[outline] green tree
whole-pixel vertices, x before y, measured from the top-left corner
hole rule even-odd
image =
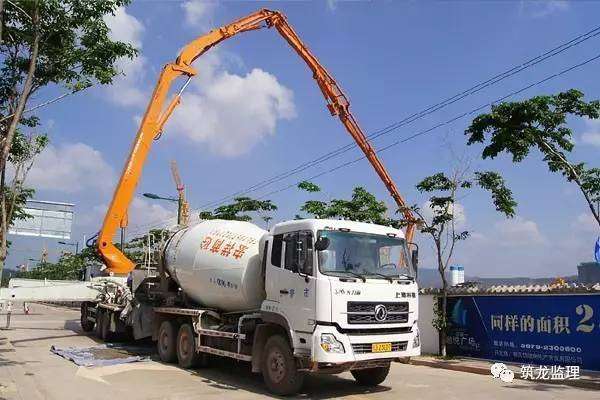
[[[317,200],[308,200],[300,208],[301,211],[318,218],[342,218],[355,221],[364,222],[371,222],[376,224],[400,227],[400,221],[393,219],[387,217],[388,209],[383,201],[378,201],[375,196],[362,187],[354,187],[350,200],[340,199],[334,199],[328,202]],[[313,193],[320,192],[319,186],[307,181],[303,181],[298,184],[298,188],[305,191]],[[301,218],[298,214],[296,217]]]
[[[56,262],[41,262],[29,271],[22,271],[17,273],[17,277],[21,278],[36,279],[67,280],[79,280],[83,278],[85,274],[86,268],[92,265],[97,265],[102,261],[95,247],[85,247],[77,254],[66,252],[62,253]]]
[[[223,205],[217,208],[213,211],[204,211],[199,214],[200,219],[221,219],[226,220],[249,221],[253,219],[249,213],[255,212],[267,225],[272,218],[269,213],[277,210],[277,206],[270,200],[259,200],[246,197],[235,197],[233,203]]]
[[[478,172],[470,175],[466,167],[448,176],[442,172],[426,177],[416,185],[417,191],[430,195],[425,205],[428,209],[424,210],[417,206],[411,206],[412,211],[420,218],[419,231],[432,239],[435,248],[437,268],[442,282],[441,295],[441,300],[434,312],[434,319],[433,324],[440,333],[440,352],[442,356],[446,356],[446,336],[449,326],[449,322],[446,314],[447,304],[448,282],[446,278],[446,272],[454,254],[456,244],[461,241],[466,240],[470,235],[469,231],[459,229],[460,227],[457,223],[459,216],[458,193],[470,190],[477,186],[491,193],[493,203],[496,209],[508,217],[514,217],[516,205],[511,192],[506,186],[502,177],[495,172],[490,171]]]
[[[600,100],[584,102],[582,92],[573,89],[551,96],[538,96],[519,102],[507,102],[493,106],[490,113],[481,114],[475,118],[464,134],[469,135],[468,144],[485,143],[481,158],[493,158],[504,152],[512,156],[513,162],[518,163],[525,159],[533,149],[537,149],[542,155],[550,171],[561,173],[568,181],[577,184],[593,216],[600,227],[600,211],[595,206],[600,203],[600,168],[587,168],[586,164],[570,161],[566,156],[574,149],[574,138],[571,130],[567,125],[567,117],[572,116],[596,119],[600,118]]]
[[[78,92],[95,84],[109,84],[118,72],[115,64],[120,57],[135,57],[136,51],[130,44],[109,40],[109,31],[103,17],[114,13],[118,7],[128,4],[130,0],[108,0],[98,1],[76,0],[24,0],[20,1],[1,1],[0,12],[0,56],[3,62],[0,73],[0,205],[7,210],[6,196],[11,194],[6,191],[6,168],[18,129],[35,127],[40,122],[36,116],[26,116],[30,100],[46,88],[64,87],[68,93]],[[6,258],[6,246],[0,249],[0,271]],[[3,221],[0,230],[4,242],[8,226],[7,221]]]

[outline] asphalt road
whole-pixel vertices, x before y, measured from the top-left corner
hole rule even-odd
[[[198,370],[187,370],[153,361],[94,368],[80,367],[49,352],[50,345],[82,347],[94,345],[96,341],[93,337],[82,334],[79,325],[79,311],[32,304],[32,315],[23,315],[17,304],[10,330],[0,330],[0,400],[73,399],[109,399],[113,400],[156,399],[249,399],[272,397],[265,390],[260,375],[252,374],[245,363],[223,362],[213,368]],[[485,399],[599,399],[599,392],[558,385],[519,381],[508,384],[488,376],[411,365],[395,364],[383,385],[371,390],[357,386],[349,373],[333,376],[310,376],[306,380],[299,398],[322,399],[442,399],[446,400]],[[4,327],[5,315],[0,313],[0,327]]]

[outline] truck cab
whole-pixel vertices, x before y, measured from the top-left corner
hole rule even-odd
[[[287,329],[295,357],[305,361],[307,368],[314,372],[340,372],[346,370],[356,371],[375,367],[386,369],[392,361],[420,354],[418,319],[418,292],[416,277],[415,257],[411,257],[402,231],[391,227],[344,220],[303,219],[280,223],[274,226],[262,242],[266,297],[261,306],[263,320],[271,320]]]

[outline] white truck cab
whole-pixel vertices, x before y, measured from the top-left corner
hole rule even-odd
[[[262,302],[261,313],[288,328],[295,356],[309,359],[311,371],[346,370],[388,365],[392,360],[420,355],[418,321],[418,292],[415,267],[402,231],[386,226],[342,220],[303,219],[276,224],[271,230],[264,245],[265,281],[266,299]]]

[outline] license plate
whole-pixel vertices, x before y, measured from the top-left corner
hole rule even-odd
[[[391,352],[392,350],[392,344],[390,343],[373,343],[372,346],[372,351],[373,353],[386,352]]]

